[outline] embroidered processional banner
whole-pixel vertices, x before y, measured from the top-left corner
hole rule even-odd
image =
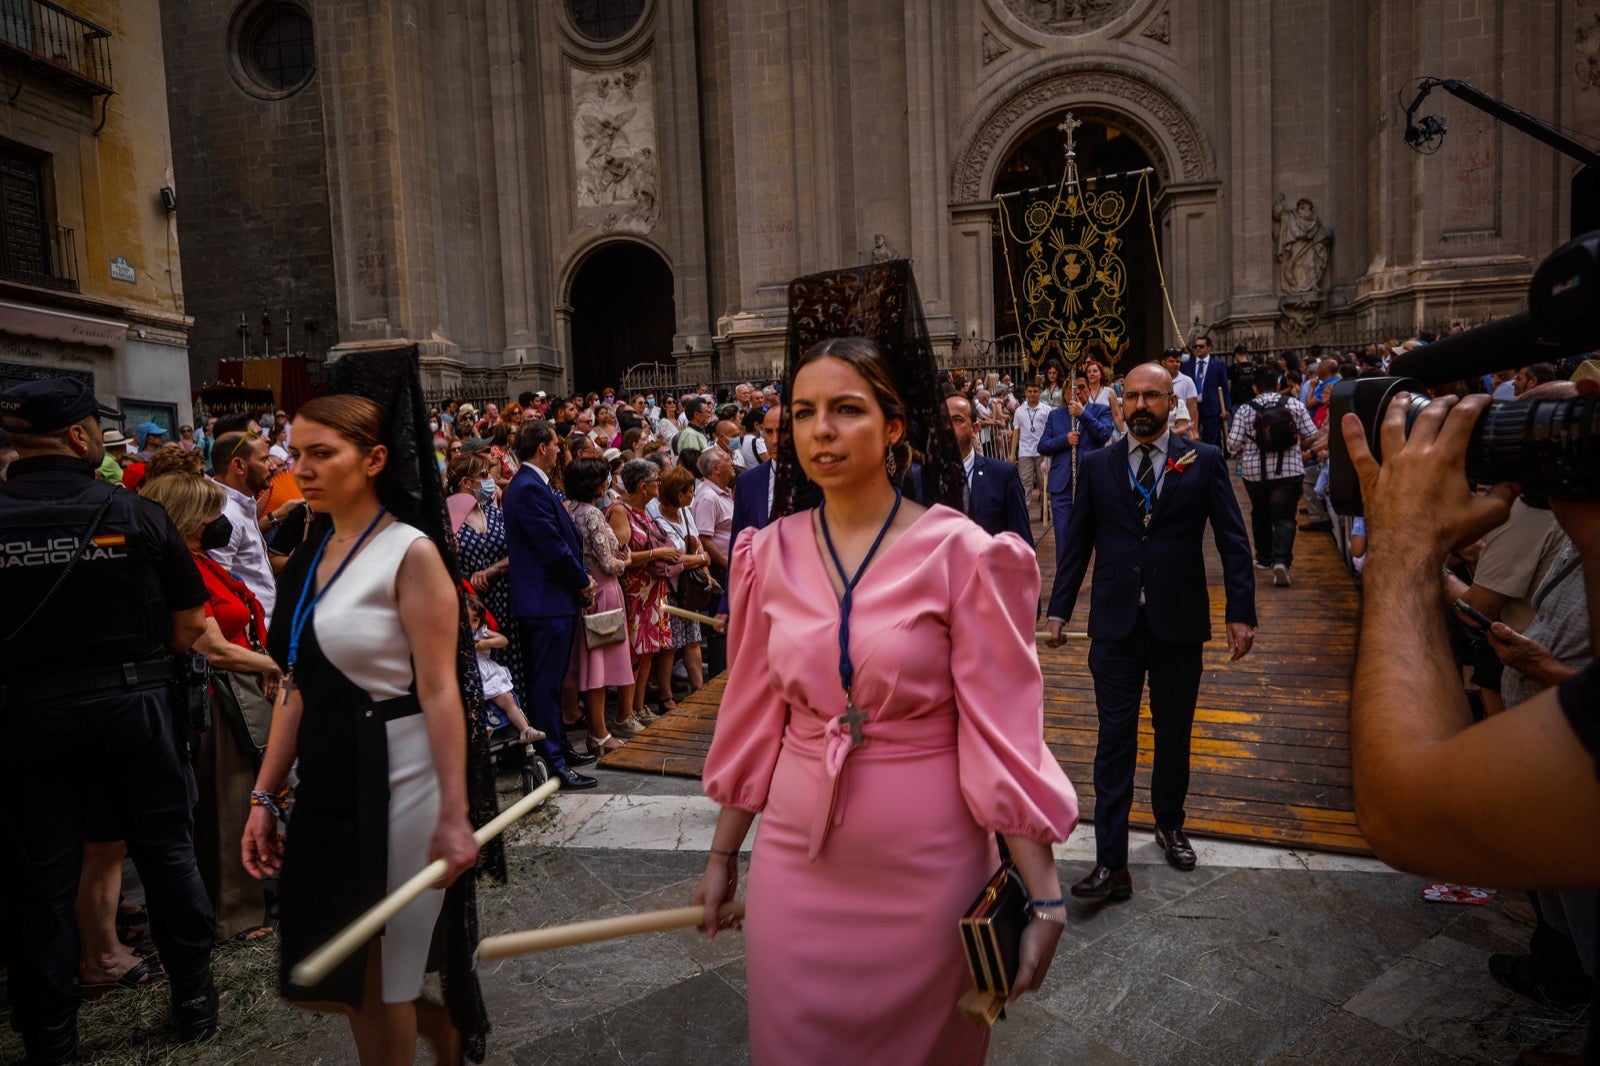
[[[1128,344],[1125,242],[1121,232],[1135,214],[1140,195],[1147,195],[1148,171],[1123,176],[1119,179],[1079,182],[1071,171],[1062,184],[998,198],[1007,271],[1029,372],[1034,372],[1049,358],[1072,368],[1088,353],[1113,366]]]

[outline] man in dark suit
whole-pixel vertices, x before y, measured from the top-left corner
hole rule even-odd
[[[513,610],[518,617],[528,665],[529,705],[523,709],[531,724],[547,734],[538,743],[555,776],[562,778],[564,788],[583,789],[596,787],[598,781],[571,768],[593,760],[574,751],[566,739],[560,708],[560,693],[568,666],[581,610],[593,597],[597,586],[583,566],[581,541],[568,513],[550,485],[549,477],[562,451],[553,424],[540,420],[523,424],[518,430],[515,447],[523,462],[503,494]]]
[[[730,555],[743,529],[748,527],[763,528],[769,522],[773,496],[774,460],[777,454],[782,409],[779,404],[768,406],[763,416],[760,428],[768,459],[738,475],[733,484],[733,513],[731,521],[729,543]],[[729,593],[724,586],[718,617],[725,620],[728,613]]]
[[[966,481],[965,506],[966,514],[991,535],[1009,531],[1017,534],[1029,543],[1033,543],[1027,500],[1016,464],[983,456],[978,451],[970,401],[960,394],[949,394],[944,401],[964,464]],[[915,491],[920,495],[920,467],[917,467]]]
[[[1082,403],[1083,395],[1076,395],[1063,404],[1052,409],[1039,445],[1039,452],[1051,459],[1047,482],[1055,541],[1056,565],[1060,567],[1065,550],[1073,499],[1073,449],[1078,448],[1078,463],[1093,450],[1103,447],[1112,437],[1114,425],[1110,408],[1102,403]],[[1076,388],[1085,394],[1088,388],[1080,379]]]
[[[1202,670],[1202,647],[1212,637],[1202,541],[1208,520],[1223,564],[1228,646],[1235,662],[1249,652],[1255,631],[1254,576],[1249,543],[1221,450],[1175,436],[1167,429],[1173,379],[1158,363],[1139,366],[1127,375],[1123,404],[1128,442],[1096,450],[1079,461],[1080,486],[1047,613],[1051,647],[1059,645],[1093,553],[1095,566],[1088,631],[1092,641],[1089,657],[1099,717],[1099,740],[1094,764],[1096,864],[1090,874],[1071,888],[1074,896],[1087,899],[1129,899],[1133,887],[1127,867],[1128,823],[1136,765],[1140,700],[1147,676],[1155,740],[1151,801],[1157,825],[1156,839],[1170,864],[1192,870],[1196,856],[1182,828],[1188,783],[1190,734]]]
[[[1193,381],[1199,394],[1200,438],[1204,443],[1221,448],[1223,432],[1222,421],[1231,414],[1232,404],[1227,370],[1222,360],[1214,356],[1209,338],[1202,336],[1193,340],[1193,357],[1183,370]]]

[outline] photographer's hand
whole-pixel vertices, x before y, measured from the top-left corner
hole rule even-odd
[[[1472,492],[1464,473],[1466,451],[1474,425],[1489,402],[1489,396],[1471,396],[1457,403],[1453,397],[1436,398],[1416,419],[1408,437],[1405,426],[1410,397],[1400,393],[1388,407],[1380,431],[1384,461],[1381,467],[1368,448],[1359,419],[1347,413],[1341,426],[1353,466],[1360,479],[1370,547],[1365,569],[1369,579],[1374,562],[1394,561],[1416,573],[1423,567],[1437,568],[1449,550],[1472,541],[1506,521],[1515,491],[1511,485],[1498,485],[1481,497]]]

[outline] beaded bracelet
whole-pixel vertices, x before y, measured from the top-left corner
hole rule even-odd
[[[1058,898],[1056,899],[1030,899],[1027,905],[1031,908],[1042,908],[1065,907],[1065,898]]]
[[[724,857],[733,858],[736,854],[736,852],[732,851],[721,850],[713,848],[709,848],[710,854],[719,855]]]
[[[258,806],[267,808],[274,816],[281,819],[286,817],[293,804],[291,797],[293,789],[286,784],[276,793],[254,791],[250,792],[250,805],[254,807]]]
[[[1056,923],[1064,926],[1068,923],[1065,915],[1054,915],[1041,908],[1033,908],[1030,912],[1031,919],[1041,920]]]

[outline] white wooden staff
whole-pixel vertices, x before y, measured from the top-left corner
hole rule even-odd
[[[295,966],[291,972],[291,983],[302,988],[311,987],[323,979],[365,943],[380,932],[384,925],[414,900],[433,887],[448,871],[448,862],[439,858],[427,866]],[[561,779],[554,778],[541,785],[473,834],[480,848],[545,801],[561,787]]]
[[[709,626],[716,626],[721,623],[714,617],[690,611],[667,603],[663,608],[665,613],[691,621],[699,622]]]
[[[703,926],[705,910],[702,906],[688,906],[626,916],[586,921],[486,937],[478,944],[477,955],[480,960],[496,959],[592,943],[634,935]],[[745,911],[745,902],[736,900],[722,904],[718,915],[723,918],[743,918]]]

